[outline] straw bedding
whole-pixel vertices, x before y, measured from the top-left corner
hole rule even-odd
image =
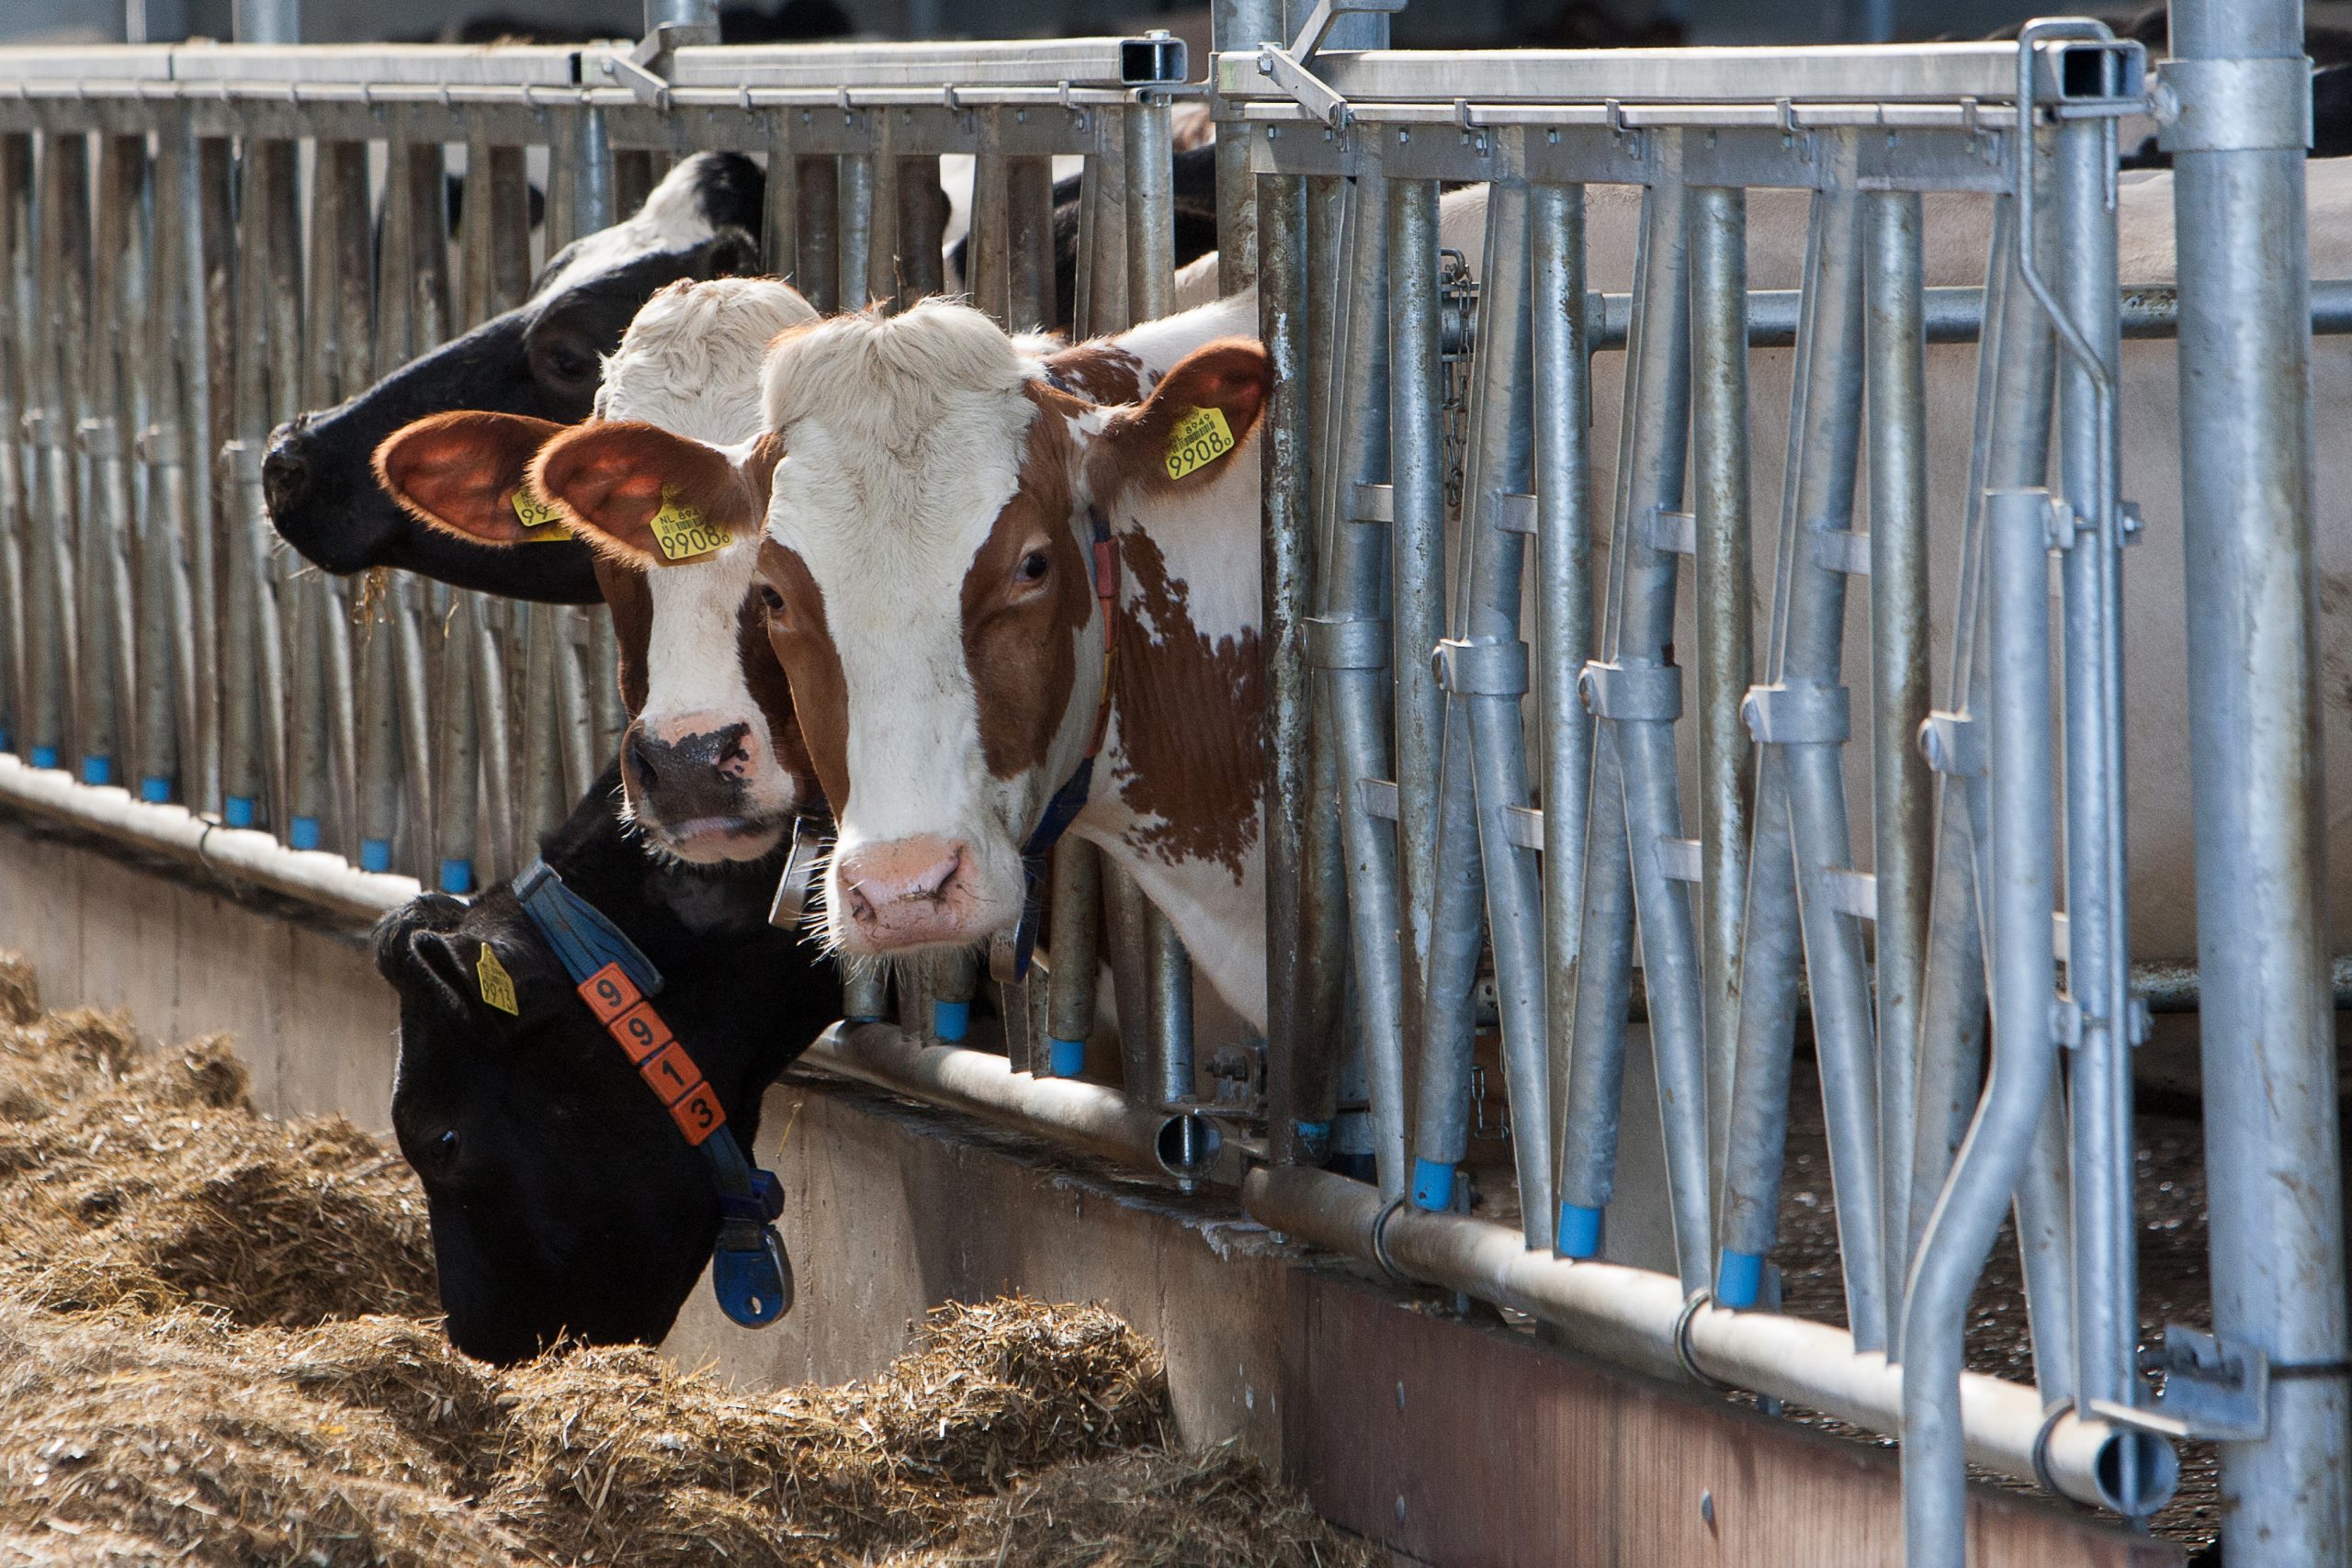
[[[882,1375],[847,1386],[741,1394],[642,1348],[569,1348],[504,1371],[468,1360],[438,1331],[423,1197],[402,1163],[341,1119],[275,1122],[253,1113],[241,1069],[220,1041],[143,1055],[125,1020],[94,1012],[40,1013],[25,966],[0,954],[0,1566],[119,1563],[504,1568],[519,1564],[898,1564],[901,1568],[1120,1568],[1353,1565],[1375,1561],[1231,1450],[1184,1458],[1162,1450],[1167,1393],[1157,1351],[1106,1312],[1013,1299],[940,1309]]]

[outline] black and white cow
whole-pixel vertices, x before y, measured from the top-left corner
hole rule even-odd
[[[401,1046],[392,1111],[399,1145],[424,1185],[450,1339],[466,1354],[498,1362],[524,1359],[564,1334],[595,1343],[656,1342],[665,1336],[711,1256],[719,1219],[711,1173],[628,1057],[588,1009],[513,892],[503,884],[469,901],[424,895],[380,922],[373,941],[377,966],[401,995]],[[781,857],[701,866],[658,863],[621,831],[617,770],[608,768],[540,851],[570,887],[610,919],[666,976],[660,1010],[718,1096],[739,1143],[751,1153],[764,1089],[842,1010],[835,967],[798,937],[767,923]],[[484,998],[481,956],[486,946],[513,983],[514,1014]]]

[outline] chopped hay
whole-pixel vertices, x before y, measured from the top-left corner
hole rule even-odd
[[[1386,1555],[1322,1520],[1295,1491],[1272,1482],[1256,1461],[1229,1443],[1191,1456],[1145,1450],[1059,1465],[975,1510],[948,1544],[887,1560],[886,1568],[1374,1568]]]
[[[469,1360],[440,1332],[421,1190],[400,1160],[340,1118],[276,1122],[253,1112],[243,1071],[221,1040],[147,1055],[119,1015],[36,1012],[30,971],[0,953],[0,1568],[107,1563],[415,1568],[524,1568],[548,1564],[816,1568],[888,1562],[912,1568],[985,1562],[1013,1568],[1349,1568],[1376,1561],[1230,1450],[1188,1460],[1162,1453],[1168,1401],[1159,1353],[1108,1312],[1013,1298],[935,1310],[909,1352],[865,1382],[746,1394],[642,1348],[564,1348],[505,1371]]]

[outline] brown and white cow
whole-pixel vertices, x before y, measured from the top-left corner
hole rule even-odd
[[[786,336],[770,352],[763,389],[771,445],[760,453],[727,452],[639,426],[628,460],[670,492],[742,532],[762,530],[760,588],[817,773],[840,829],[826,884],[827,937],[849,952],[885,953],[978,943],[1015,923],[1023,900],[1023,850],[1103,725],[1087,797],[1068,831],[1104,847],[1170,916],[1206,979],[1252,1023],[1264,1020],[1255,428],[1266,391],[1265,355],[1252,340],[1255,298],[1245,296],[1056,354],[1012,337],[968,308],[930,301],[897,317],[843,316]],[[650,492],[584,520],[636,558],[656,565]],[[1092,546],[1098,513],[1112,537],[1116,567],[1109,660]]]
[[[761,604],[749,592],[756,548],[724,536],[673,536],[673,570],[655,573],[601,551],[595,575],[615,619],[623,697],[632,717],[623,739],[621,774],[628,815],[656,851],[695,863],[757,859],[775,848],[794,816],[815,798],[813,778],[782,674],[768,649]],[[643,422],[721,446],[747,446],[760,435],[760,364],[772,339],[816,317],[799,293],[774,279],[731,277],[672,285],[649,299],[606,361],[590,433],[607,422]],[[594,461],[595,444],[576,445],[551,496],[532,492],[525,471],[544,446],[574,428],[508,413],[458,411],[414,422],[386,441],[375,458],[380,480],[401,505],[429,525],[490,545],[526,550],[554,525],[537,520],[567,510],[566,490],[612,486],[627,479]],[[554,513],[521,512],[551,498]]]

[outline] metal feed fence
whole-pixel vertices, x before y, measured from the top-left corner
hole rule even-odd
[[[1962,1456],[2078,1501],[2144,1517],[2172,1487],[2172,1437],[2226,1437],[2233,1531],[2262,1529],[2266,1562],[2326,1561],[2344,1516],[2343,1269],[2333,1213],[2290,1178],[2335,1168],[2329,973],[2321,946],[2310,672],[2269,639],[2195,690],[2195,733],[2269,737],[2250,774],[2199,756],[2201,985],[2133,969],[2124,905],[2119,340],[2176,332],[2201,377],[2183,401],[2193,623],[2210,647],[2249,644],[2246,625],[2310,627],[2309,408],[2291,376],[2311,330],[2352,326],[2352,290],[2296,274],[2301,50],[2278,6],[2182,7],[2177,61],[2153,91],[2142,52],[2090,24],[2040,24],[2019,44],[1836,51],[1317,55],[1322,40],[1379,43],[1377,17],[1319,7],[1288,43],[1261,6],[1225,5],[1215,71],[1221,282],[1255,283],[1278,378],[1264,425],[1271,1038],[1195,1054],[1189,961],[1166,919],[1087,845],[1065,842],[1050,879],[1052,951],[1004,993],[1005,1057],[920,1043],[960,1035],[974,960],[902,976],[896,1013],[916,1028],[829,1035],[811,1060],[1195,1179],[1231,1179],[1267,1224],[1544,1319],[1575,1343],[1652,1374],[1745,1387],[1904,1438],[1912,1562],[1961,1562]],[[976,158],[971,291],[1011,324],[1052,319],[1051,158],[1084,157],[1076,321],[1106,332],[1170,308],[1169,104],[1185,72],[1168,39],[790,49],[699,48],[662,30],[638,51],[196,49],[0,52],[0,718],[22,758],[455,888],[503,874],[611,756],[620,720],[603,613],[504,604],[397,575],[360,586],[291,569],[260,507],[259,452],[277,421],[334,401],[524,296],[537,262],[630,210],[671,158],[718,147],[767,158],[766,255],[825,310],[942,288],[935,159]],[[2131,1057],[2152,984],[2202,1006],[2214,1198],[2218,1341],[2169,1337],[2161,1399],[2141,1375],[2132,1258]],[[1849,1331],[1768,1311],[1792,1053],[1807,1009],[1824,1074]],[[1597,1261],[1636,1011],[1657,1074],[1674,1226],[1670,1274]],[[2113,127],[2162,104],[2184,207],[2179,289],[2120,288]],[[2036,1386],[1961,1371],[1960,1315],[2005,1213],[2025,1235]],[[1475,1121],[1473,1043],[1498,1030],[1520,1229],[1452,1213]],[[1769,558],[1752,545],[1750,348],[1792,349],[1785,491]],[[1967,479],[1931,494],[1924,344],[1979,343]],[[411,885],[307,871],[321,862],[190,826],[182,842],[308,897],[379,908]],[[1981,285],[1924,287],[1924,202],[1961,196],[1993,208]],[[1800,288],[1749,288],[1748,191],[1810,193]],[[158,841],[181,830],[96,790],[0,765],[0,794]],[[1641,192],[1630,290],[1589,286],[1589,189]],[[1120,1006],[1125,1093],[1072,1081],[1107,964]],[[1928,638],[1929,512],[1960,522],[1960,602],[1946,648]],[[1482,235],[1445,249],[1442,182],[1487,186]],[[852,1021],[892,1013],[878,973],[852,975]],[[1753,666],[1750,581],[1770,561],[1763,663]],[[453,236],[439,186],[462,148],[465,213]],[[1593,494],[1597,444],[1616,435],[1613,495]],[[528,223],[526,174],[545,161],[546,225]],[[1314,1168],[1331,1152],[1365,1157],[1370,1183]],[[1868,795],[1849,794],[1847,751],[1869,754]],[[1673,647],[1685,580],[1692,679]]]

